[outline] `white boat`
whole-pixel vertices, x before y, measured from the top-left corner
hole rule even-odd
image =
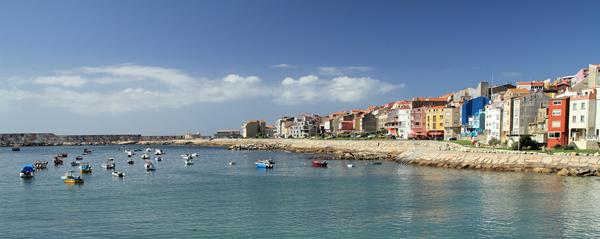
[[[185,165],[193,165],[193,162],[191,158],[189,159],[185,159],[184,163],[185,161]]]
[[[147,159],[144,165],[144,166],[147,171],[151,171],[156,170],[155,166],[153,165],[151,161],[148,160]]]
[[[199,154],[198,153],[194,153],[190,156],[193,158],[195,158],[199,156]]]
[[[155,149],[155,150],[154,154],[157,155],[161,155],[165,153],[160,149]]]
[[[156,157],[155,160],[158,161],[162,161],[162,159],[159,155],[159,157]]]
[[[113,176],[118,177],[124,177],[125,174],[123,172],[119,171],[113,171],[112,174]]]
[[[229,164],[231,166],[235,165],[235,162],[234,161],[230,161]]]
[[[153,150],[150,148],[146,148],[145,150],[146,152],[150,152]]]
[[[150,157],[146,154],[142,154],[141,157],[141,159],[147,159]]]
[[[183,157],[181,158],[185,160],[192,159],[193,159],[192,155],[188,154],[184,154],[179,156]]]
[[[115,169],[115,163],[109,162],[102,164],[102,167],[106,169]]]
[[[352,168],[356,166],[353,164],[347,164],[348,169],[349,168]]]

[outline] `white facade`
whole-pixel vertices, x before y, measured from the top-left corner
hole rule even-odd
[[[596,97],[595,90],[584,90],[586,91],[579,92],[577,96],[571,97],[569,112],[569,124],[570,134],[569,132],[570,141],[574,141],[591,138],[595,135],[596,119],[595,121],[596,113]]]
[[[411,120],[410,114],[411,116],[411,109],[399,109],[397,110],[398,122],[398,137],[401,139],[408,139],[409,135],[410,135],[411,125],[410,118]]]
[[[502,122],[503,111],[502,106],[502,102],[499,102],[499,104],[493,104],[486,106],[485,115],[485,133],[488,141],[494,139],[500,140],[502,130],[503,120]]]

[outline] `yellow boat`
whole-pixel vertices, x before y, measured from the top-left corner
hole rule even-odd
[[[73,175],[73,171],[67,171],[64,176],[61,176],[61,180],[62,178],[64,183],[75,184],[80,184],[84,182],[83,178],[80,177],[82,176],[77,176]]]

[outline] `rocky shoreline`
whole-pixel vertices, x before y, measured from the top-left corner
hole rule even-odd
[[[567,153],[551,155],[545,153],[486,149],[470,148],[447,142],[429,141],[415,141],[371,140],[367,141],[347,140],[310,140],[288,139],[220,139],[216,140],[173,141],[172,144],[188,144],[210,146],[225,147],[231,150],[278,150],[302,153],[311,153],[314,159],[329,160],[382,160],[419,166],[492,171],[505,172],[529,172],[551,174],[562,176],[600,176],[600,157],[594,154],[576,155]]]

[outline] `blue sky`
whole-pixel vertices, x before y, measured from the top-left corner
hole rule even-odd
[[[590,63],[600,63],[600,33],[597,29],[599,2],[594,1],[246,1],[28,1],[0,1],[0,102],[1,132],[53,132],[63,134],[117,133],[178,134],[193,130],[208,134],[218,129],[236,129],[247,119],[265,119],[271,122],[279,116],[310,112],[323,114],[333,111],[362,107],[417,96],[434,96],[473,85],[482,80],[500,82],[543,79],[571,74]]]

